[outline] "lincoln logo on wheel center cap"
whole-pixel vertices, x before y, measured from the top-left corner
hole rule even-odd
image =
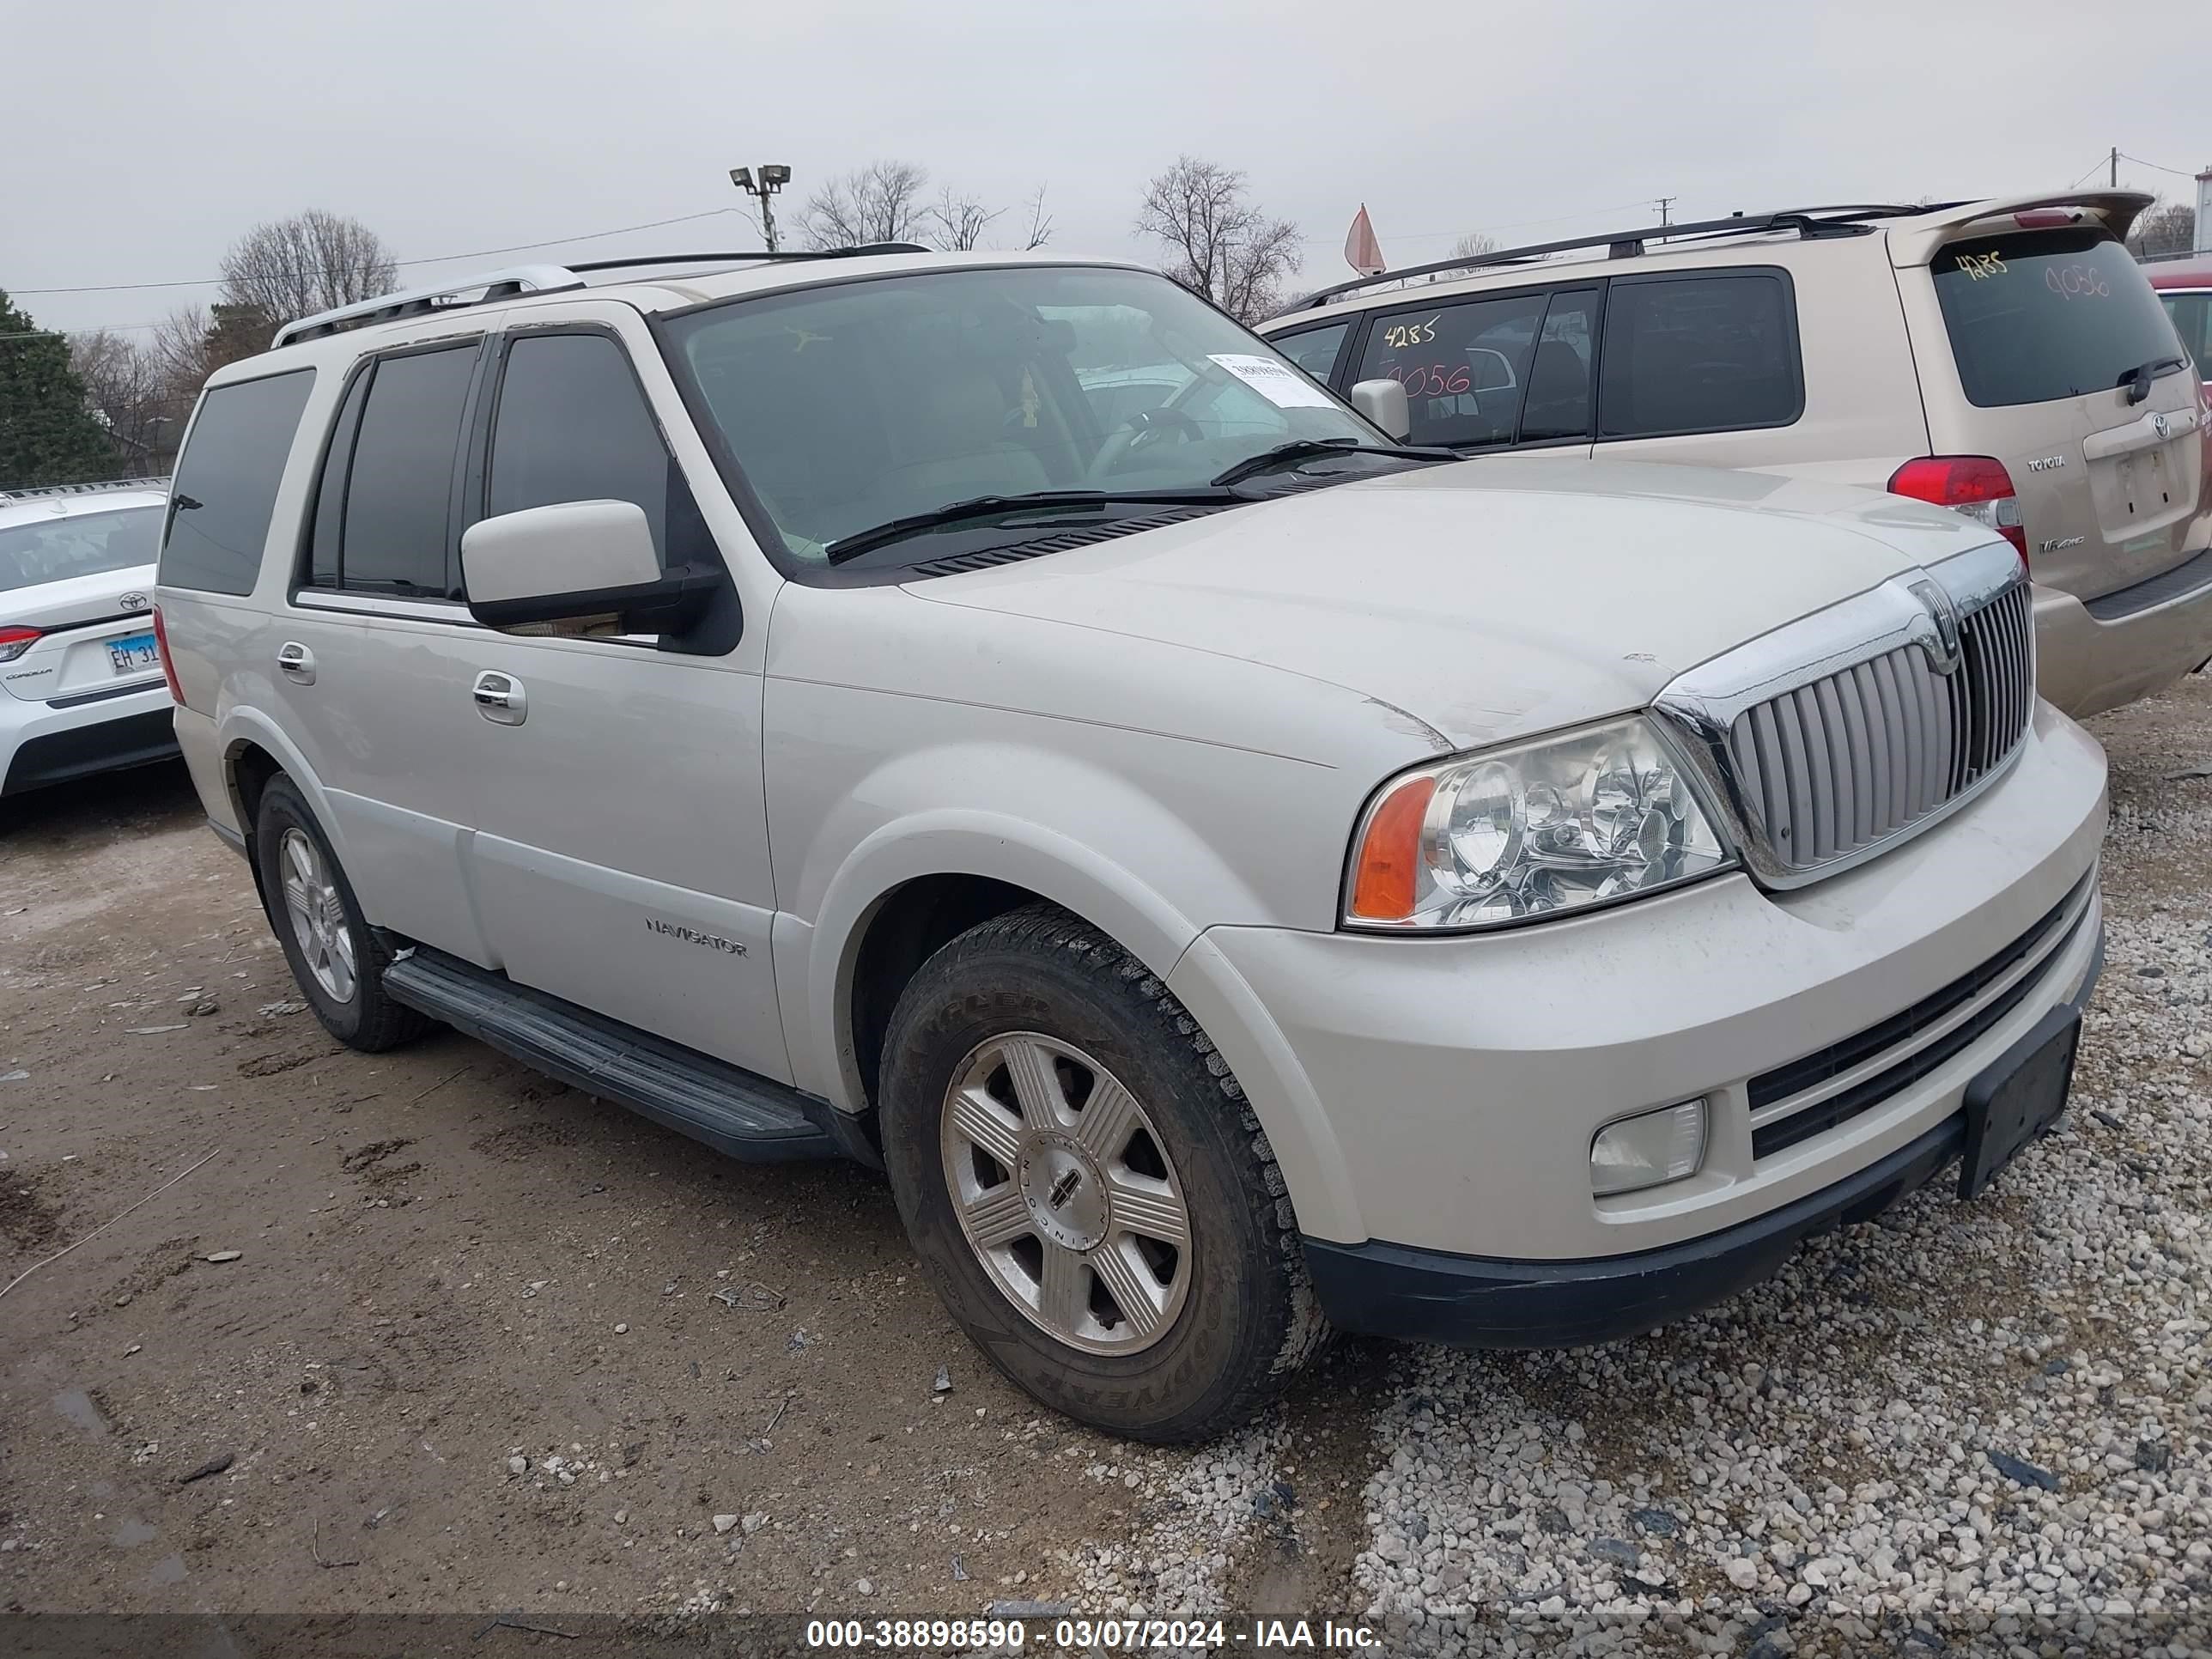
[[[1070,1135],[1049,1131],[1033,1135],[1019,1159],[1016,1176],[1027,1209],[1038,1232],[1048,1241],[1079,1252],[1088,1252],[1103,1241],[1109,1224],[1109,1208],[1103,1176],[1088,1151]]]

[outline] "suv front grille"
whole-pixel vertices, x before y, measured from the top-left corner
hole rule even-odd
[[[2008,757],[2025,731],[2033,697],[2028,587],[2022,584],[1959,621],[1962,659],[1951,674],[1938,672],[1929,652],[1918,644],[1903,646],[1759,703],[1736,718],[1727,748],[1746,799],[1781,860],[1796,871],[1814,868],[1891,836],[1966,790]]]
[[[2001,542],[1902,576],[1768,635],[1679,678],[1656,704],[1692,742],[1692,757],[1713,793],[1752,872],[1771,887],[1796,886],[1865,857],[1929,823],[1998,774],[2017,750],[2032,723],[2034,699],[2033,627],[2028,585],[2014,550]]]
[[[2063,899],[2007,947],[1970,972],[1895,1015],[1825,1048],[1749,1079],[1753,1158],[1763,1158],[1850,1121],[1930,1074],[1996,1026],[2026,999],[2039,980],[2041,969],[2063,946],[2086,913],[2097,878],[2094,868]],[[1856,1079],[1823,1096],[1817,1091],[1855,1073]],[[1874,1064],[1886,1055],[1895,1056],[1888,1065]]]

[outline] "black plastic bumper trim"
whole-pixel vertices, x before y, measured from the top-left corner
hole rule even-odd
[[[2113,621],[2188,596],[2212,585],[2212,548],[2208,548],[2180,564],[2142,581],[2083,602],[2085,610],[2100,622]]]
[[[18,747],[0,784],[0,797],[108,771],[159,762],[179,754],[171,708],[165,708],[29,738]]]
[[[1333,1324],[1346,1331],[1464,1347],[1527,1348],[1577,1346],[1639,1334],[1702,1310],[1773,1274],[1806,1239],[1874,1218],[1948,1168],[1963,1152],[1966,1123],[1962,1112],[1832,1185],[1736,1225],[1672,1246],[1611,1257],[1540,1261],[1468,1256],[1376,1241],[1351,1245],[1307,1237],[1304,1245],[1316,1296]],[[2104,943],[2100,930],[2092,962],[2071,1006],[2085,1006],[2103,967]]]

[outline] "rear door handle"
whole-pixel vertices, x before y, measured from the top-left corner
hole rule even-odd
[[[297,684],[313,684],[316,676],[315,660],[312,652],[304,645],[295,641],[289,641],[281,645],[276,653],[276,662],[280,670]]]
[[[495,723],[520,725],[526,719],[527,695],[522,684],[512,676],[495,671],[483,671],[475,678],[471,695],[481,715]]]

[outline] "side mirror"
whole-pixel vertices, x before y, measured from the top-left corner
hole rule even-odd
[[[682,566],[661,570],[644,510],[632,501],[592,500],[534,507],[485,519],[469,527],[461,538],[461,559],[471,615],[488,627],[510,630],[569,624],[561,631],[659,632],[680,630],[701,614],[721,580],[720,573]]]
[[[1408,397],[1402,384],[1387,378],[1358,381],[1349,389],[1348,399],[1355,410],[1393,440],[1402,442],[1409,437],[1412,429]]]

